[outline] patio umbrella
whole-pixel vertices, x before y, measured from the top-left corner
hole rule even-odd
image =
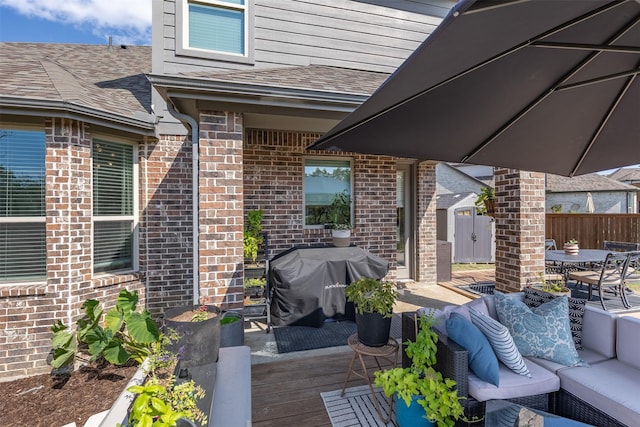
[[[591,192],[587,192],[586,199],[585,208],[585,212],[590,213],[594,213],[595,211],[595,207],[593,197]]]
[[[611,1],[599,0],[523,0],[501,1],[461,0],[439,26],[370,98],[308,149],[335,150],[497,166],[569,176],[640,163],[640,0]]]

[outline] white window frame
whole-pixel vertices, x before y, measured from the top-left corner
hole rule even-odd
[[[250,64],[254,64],[254,35],[253,0],[246,0],[244,6],[226,2],[223,0],[177,0],[176,5],[176,43],[175,47],[176,51],[176,55],[210,59],[220,61]],[[201,5],[243,11],[244,15],[244,42],[245,50],[244,54],[237,54],[226,52],[189,47],[189,4],[199,4]]]
[[[139,174],[138,145],[134,142],[120,138],[114,137],[110,135],[94,134],[91,147],[96,140],[121,144],[128,145],[133,147],[133,165],[132,178],[133,206],[132,215],[115,215],[103,216],[93,215],[93,196],[92,199],[91,249],[91,265],[94,276],[97,277],[108,275],[116,275],[137,272],[139,268]],[[94,238],[95,222],[101,222],[115,221],[132,221],[132,267],[124,269],[101,272],[95,272],[94,251]],[[94,159],[92,150],[91,157],[92,188],[93,186],[93,163]]]
[[[348,161],[350,170],[350,195],[351,199],[350,220],[352,227],[355,223],[354,220],[355,214],[354,212],[355,208],[354,199],[355,201],[354,192],[354,162],[352,157],[341,157],[333,156],[329,157],[321,156],[304,156],[302,166],[302,207],[303,229],[323,229],[326,227],[322,224],[314,225],[306,225],[306,188],[305,171],[307,160],[324,161],[330,162],[331,161]]]
[[[19,223],[27,224],[30,223],[41,223],[45,224],[45,235],[46,233],[46,183],[45,185],[45,213],[41,216],[32,216],[20,217],[16,216],[8,217],[0,217],[0,223],[4,224]],[[44,135],[45,153],[44,165],[45,173],[45,181],[46,179],[46,151],[47,147],[46,136],[46,132],[43,127],[35,126],[28,126],[10,122],[8,123],[4,123],[0,130],[10,130],[23,131],[40,132]],[[45,268],[45,275],[42,279],[32,280],[27,279],[25,280],[18,279],[7,281],[0,281],[0,286],[11,286],[16,284],[23,285],[37,284],[46,283],[46,266]],[[48,250],[45,238],[45,254]]]

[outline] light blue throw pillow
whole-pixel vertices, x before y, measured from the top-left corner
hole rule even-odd
[[[498,359],[514,372],[524,376],[531,377],[530,372],[527,367],[507,328],[499,323],[499,322],[471,307],[470,306],[469,311],[471,317],[472,323],[478,327],[490,343]]]
[[[453,312],[446,322],[447,336],[468,351],[468,361],[471,371],[481,379],[486,382],[499,386],[499,371],[497,358],[489,342],[482,332],[465,317],[459,313]]]
[[[524,303],[516,299],[508,297],[500,292],[494,294],[496,305],[496,309],[500,322],[507,327],[518,349],[523,356],[537,357],[553,361],[568,366],[589,366],[579,356],[576,350],[570,328],[568,313],[568,300],[566,296],[556,298],[535,308],[530,308]]]

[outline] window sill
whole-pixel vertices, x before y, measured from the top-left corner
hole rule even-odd
[[[125,283],[132,282],[140,281],[142,279],[142,275],[138,272],[134,272],[120,273],[114,272],[116,273],[101,273],[93,278],[92,282],[93,288],[99,288],[108,287]]]
[[[0,298],[11,298],[35,296],[41,296],[46,294],[47,283],[26,283],[24,284],[20,284],[4,285],[0,286]]]

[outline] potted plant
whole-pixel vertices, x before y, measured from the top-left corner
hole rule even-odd
[[[537,289],[551,294],[555,296],[560,296],[565,295],[570,298],[571,294],[571,290],[565,286],[565,282],[562,280],[547,280],[542,272],[537,274],[540,280],[540,284],[532,285],[532,287]]]
[[[351,220],[351,199],[345,190],[335,194],[332,200],[329,211],[330,227],[332,231],[333,244],[337,247],[347,247],[350,245],[351,227],[350,218]]]
[[[356,315],[355,315],[358,337],[363,344],[373,347],[381,347],[388,343],[393,312],[393,307],[397,298],[397,292],[393,283],[372,278],[367,277],[363,277],[348,285],[345,290],[345,294],[348,301],[354,303]]]
[[[264,237],[262,234],[262,227],[263,211],[260,209],[256,210],[252,210],[247,213],[247,220],[244,227],[243,244],[244,254],[245,260],[249,260],[251,264],[255,264],[257,259],[260,246],[264,241]]]
[[[202,304],[174,307],[166,310],[164,316],[164,323],[166,327],[177,331],[180,335],[180,339],[172,345],[171,350],[183,349],[181,356],[181,367],[189,368],[217,362],[220,344],[220,320],[218,307]]]
[[[564,250],[566,254],[571,255],[578,255],[579,251],[579,244],[577,240],[575,239],[571,239],[564,243]]]
[[[479,214],[483,215],[494,216],[495,212],[495,189],[491,187],[482,187],[482,188],[475,202],[475,205]]]
[[[436,362],[436,357],[438,336],[432,328],[435,322],[435,318],[431,315],[421,315],[415,341],[406,341],[406,352],[411,360],[411,366],[406,368],[399,367],[375,372],[375,385],[381,387],[387,397],[393,397],[395,405],[396,419],[399,427],[419,426],[453,427],[457,419],[464,419],[464,411],[456,390],[456,382],[447,378],[443,378],[441,373],[432,368]]]

